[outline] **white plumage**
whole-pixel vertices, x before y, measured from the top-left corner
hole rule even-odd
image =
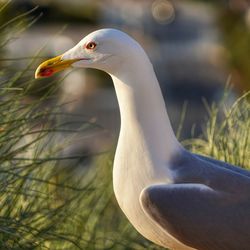
[[[115,156],[113,174],[114,191],[120,207],[134,227],[146,238],[160,245],[171,249],[186,250],[190,249],[211,250],[249,250],[250,242],[250,172],[220,161],[194,154],[187,151],[180,145],[175,136],[171,127],[160,88],[152,66],[146,54],[139,44],[125,33],[112,29],[103,29],[91,33],[70,50],[62,55],[41,64],[36,71],[36,77],[46,77],[70,66],[95,68],[105,71],[111,75],[117,96],[120,110],[121,122],[120,134]]]

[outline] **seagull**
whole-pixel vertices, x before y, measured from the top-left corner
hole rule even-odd
[[[139,43],[124,32],[114,29],[101,29],[91,33],[84,38],[74,47],[63,54],[42,63],[36,70],[35,78],[49,77],[56,73],[69,67],[94,68],[107,72],[112,78],[118,101],[121,119],[120,132],[113,167],[113,187],[116,198],[121,209],[138,232],[149,240],[163,247],[175,250],[250,250],[250,172],[239,167],[214,159],[192,153],[183,148],[176,138],[170,123],[161,90],[152,65],[146,53]]]

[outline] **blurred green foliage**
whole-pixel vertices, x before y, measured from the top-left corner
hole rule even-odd
[[[233,70],[232,75],[233,73],[234,80],[238,85],[239,90],[250,90],[250,60],[249,56],[250,50],[250,28],[246,24],[245,17],[242,13],[236,12],[227,8],[220,10],[218,21],[223,35],[225,47],[227,48],[229,57],[229,64]]]
[[[238,0],[219,1],[197,0],[192,0],[198,2],[203,2],[207,4],[212,5],[217,14],[217,21],[218,27],[221,32],[222,38],[223,43],[227,51],[227,55],[228,65],[230,69],[230,73],[233,79],[233,83],[239,92],[243,92],[250,89],[250,61],[249,57],[250,47],[250,28],[246,17],[248,10],[249,6],[246,1]]]

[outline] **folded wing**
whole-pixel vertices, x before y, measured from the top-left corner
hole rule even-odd
[[[203,184],[197,184],[187,183],[185,184],[156,185],[143,189],[140,199],[141,205],[145,213],[160,225],[163,229],[167,231],[178,240],[191,247],[201,250],[250,250],[250,199],[245,196],[239,196],[215,190]]]

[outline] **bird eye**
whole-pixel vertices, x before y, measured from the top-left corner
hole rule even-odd
[[[90,42],[86,45],[86,49],[92,50],[96,48],[96,46],[97,46],[95,42]]]

